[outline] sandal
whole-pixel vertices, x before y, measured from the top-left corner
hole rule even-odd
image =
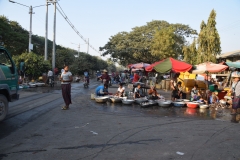
[[[65,106],[64,107],[63,105],[62,110],[67,110],[69,108]]]

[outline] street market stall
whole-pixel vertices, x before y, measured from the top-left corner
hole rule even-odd
[[[195,74],[200,74],[208,72],[211,73],[221,72],[227,69],[228,67],[227,65],[217,64],[210,62],[205,62],[207,63],[203,63],[195,66],[197,68],[193,70],[192,73]]]
[[[146,71],[150,72],[155,71],[160,73],[164,73],[172,71],[175,72],[179,73],[180,72],[184,72],[188,71],[192,69],[192,65],[189,64],[185,62],[174,59],[170,57],[171,58],[167,58],[163,60],[156,62],[146,67],[145,68]]]

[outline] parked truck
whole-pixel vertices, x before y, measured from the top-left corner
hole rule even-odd
[[[11,102],[19,99],[19,95],[18,92],[19,88],[18,81],[18,75],[17,68],[11,57],[10,53],[2,46],[1,45],[1,39],[0,42],[0,121],[2,121],[6,118],[8,111],[9,102]]]

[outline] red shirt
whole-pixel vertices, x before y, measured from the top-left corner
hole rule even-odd
[[[134,82],[138,82],[138,81],[140,77],[138,74],[134,74],[133,81]]]
[[[103,81],[103,79],[107,79],[106,80],[107,85],[110,79],[109,75],[108,74],[104,74],[100,77]]]

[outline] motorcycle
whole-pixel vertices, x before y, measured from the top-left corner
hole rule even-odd
[[[52,87],[54,87],[54,82],[53,77],[49,77],[49,85]]]
[[[84,78],[84,88],[88,88],[89,86],[89,82],[88,84],[87,78]]]

